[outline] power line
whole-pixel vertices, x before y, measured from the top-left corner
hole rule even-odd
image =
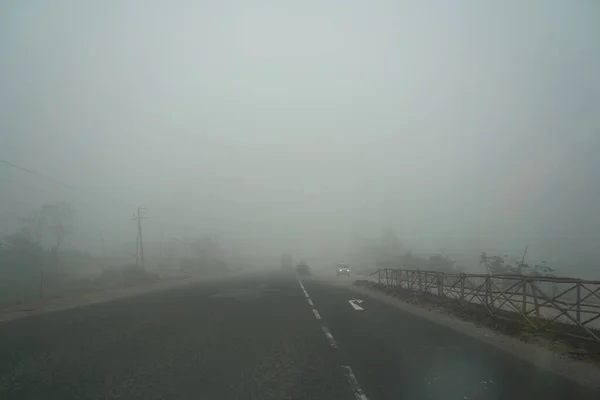
[[[81,191],[81,189],[41,173],[5,160],[0,158],[0,162],[13,168],[29,174],[41,179],[51,182],[56,185],[61,187],[64,190],[77,197],[79,201],[88,206],[95,208],[97,208],[81,198],[81,193],[76,193]],[[113,202],[122,206],[130,207],[133,205],[123,202],[119,201],[108,195],[104,194],[102,195],[107,198]],[[87,196],[91,196],[88,192]],[[97,197],[94,194],[93,197]]]
[[[12,163],[2,159],[0,159],[0,163],[3,163],[9,166],[14,168],[28,173],[47,180],[51,181],[56,184],[62,186],[67,189],[71,190],[75,189],[72,186],[58,180],[45,175],[40,173],[18,165]]]
[[[81,199],[79,194],[74,192],[75,188],[70,185],[40,173],[18,165],[12,163],[2,159],[0,159],[0,163],[5,164],[13,168],[27,173],[33,175],[37,177],[51,182],[63,188],[64,190],[77,197],[84,203],[88,206],[90,204]]]

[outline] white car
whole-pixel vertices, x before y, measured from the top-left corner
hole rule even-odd
[[[337,271],[337,276],[344,275],[350,276],[350,269],[348,265],[344,264],[338,264]]]

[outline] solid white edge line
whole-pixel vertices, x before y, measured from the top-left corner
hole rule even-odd
[[[358,383],[357,379],[350,366],[342,366],[345,372],[346,377],[357,400],[368,400],[368,398]]]
[[[312,310],[317,320],[320,320],[321,318],[320,314],[318,313],[317,309],[313,308]]]
[[[309,298],[307,298],[307,300],[310,306],[314,306],[314,305],[311,299]]]
[[[337,345],[333,336],[330,332],[328,328],[326,326],[322,326],[322,329],[327,339],[332,347],[337,348]]]

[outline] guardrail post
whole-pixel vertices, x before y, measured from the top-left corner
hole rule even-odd
[[[491,276],[488,274],[485,279],[486,293],[485,295],[486,305],[490,311],[494,306],[494,304],[492,292],[492,287]]]
[[[398,280],[399,284],[399,288],[403,289],[403,270],[399,270]]]
[[[402,271],[400,268],[398,271],[398,288],[402,289]]]
[[[532,284],[530,284],[533,298],[535,311],[537,319],[538,318],[540,318],[540,308],[538,300],[538,296],[536,290],[534,289]]]
[[[577,322],[581,323],[581,283],[577,283],[576,292],[577,299],[576,302],[576,318]]]
[[[523,280],[522,289],[522,310],[523,314],[526,314],[527,310],[527,280],[525,279]]]
[[[437,275],[438,285],[438,294],[441,298],[444,295],[443,290],[443,274],[441,273]]]
[[[418,277],[419,289],[420,292],[423,292],[422,279],[421,275],[421,271],[416,272],[418,273]]]
[[[461,304],[464,305],[465,303],[465,295],[464,291],[465,287],[465,276],[462,272],[459,276],[460,282],[461,298],[460,296],[461,302]]]

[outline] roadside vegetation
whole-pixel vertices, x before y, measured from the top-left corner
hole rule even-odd
[[[70,236],[77,234],[73,222],[78,210],[71,203],[59,202],[42,205],[23,219],[21,228],[0,238],[0,306],[26,303],[37,299],[60,297],[97,290],[101,290],[160,280],[162,276],[176,277],[180,274],[199,273],[205,274],[223,272],[230,269],[224,258],[224,251],[218,239],[213,237],[195,239],[188,243],[165,243],[163,251],[152,256],[148,263],[150,267],[145,268],[139,263],[103,256],[93,256],[87,252],[64,247]],[[135,244],[131,251],[135,257]]]

